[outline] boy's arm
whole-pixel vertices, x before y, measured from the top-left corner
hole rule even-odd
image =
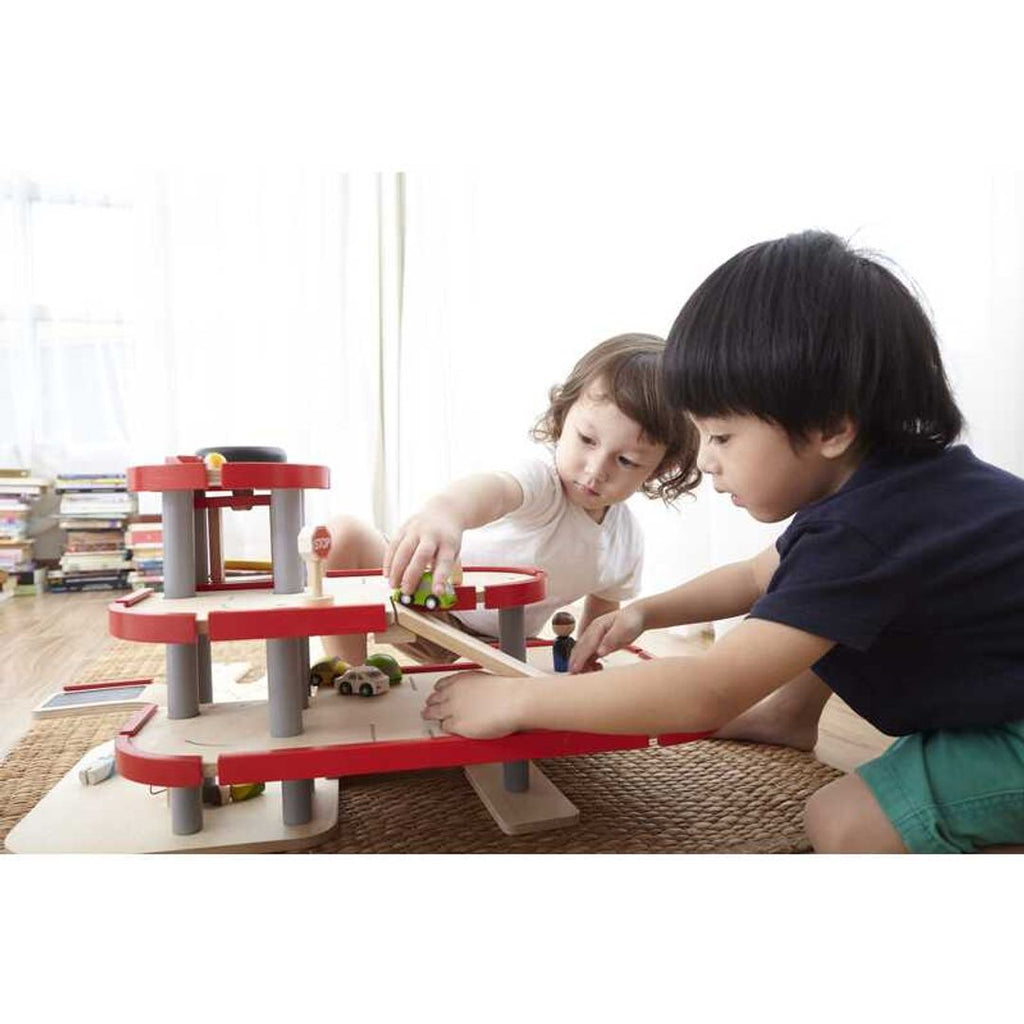
[[[753,558],[720,567],[666,592],[635,602],[631,606],[639,609],[643,617],[644,629],[663,628],[668,626],[725,619],[748,613],[759,597],[764,593],[779,562],[778,554],[773,544]]]
[[[383,571],[393,587],[400,587],[404,593],[413,593],[427,567],[432,567],[435,578],[434,591],[440,593],[459,553],[463,531],[490,523],[519,508],[524,500],[522,487],[513,475],[502,472],[475,474],[455,481],[424,504],[419,511],[403,523],[387,547],[383,561]]]
[[[577,672],[593,658],[602,656],[630,643],[648,629],[728,618],[747,613],[766,589],[779,562],[778,555],[773,545],[751,559],[721,567],[668,591],[633,602],[614,615],[592,623],[588,631],[582,631],[573,651],[569,672]]]
[[[759,619],[747,619],[705,653],[694,657],[665,658],[601,672],[539,680],[502,678],[475,673],[460,673],[443,679],[428,699],[424,717],[440,721],[445,731],[478,738],[491,738],[530,728],[655,735],[667,732],[715,731],[821,658],[833,645],[833,641],[784,625]]]
[[[590,623],[602,615],[617,611],[621,604],[616,601],[609,601],[594,595],[587,595],[584,602],[581,620],[578,626],[577,636],[582,637]]]

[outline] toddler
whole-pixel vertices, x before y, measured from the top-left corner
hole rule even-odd
[[[432,570],[434,591],[440,595],[458,560],[465,565],[534,565],[547,571],[547,598],[524,609],[526,635],[537,635],[554,610],[585,597],[580,629],[637,594],[641,579],[644,543],[637,521],[624,502],[637,491],[669,502],[696,485],[696,432],[687,418],[670,411],[660,385],[664,340],[645,334],[626,334],[606,340],[581,357],[564,383],[551,389],[549,408],[533,430],[534,439],[554,444],[554,458],[535,458],[507,471],[481,472],[452,483],[407,520],[390,540],[361,521],[348,517],[333,521],[328,570],[381,565],[392,586],[413,594],[424,571]],[[497,610],[435,612],[475,636],[498,636]],[[324,639],[326,652],[357,664],[365,655],[365,637],[339,636]],[[452,660],[446,650],[420,639],[404,649],[421,661]]]

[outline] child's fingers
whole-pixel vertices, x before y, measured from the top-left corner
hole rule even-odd
[[[414,535],[406,534],[394,548],[391,553],[388,576],[389,582],[392,587],[399,587],[404,577],[408,564],[414,553],[417,545],[417,539]]]
[[[433,592],[439,596],[444,592],[445,584],[452,576],[457,553],[457,549],[452,544],[442,543],[437,548],[433,574],[434,575]]]
[[[421,712],[421,717],[426,720],[441,721],[445,718],[449,703],[446,697],[432,702],[428,701]]]
[[[588,629],[573,647],[570,657],[569,666],[569,673],[577,673],[596,656],[598,637],[597,631]]]
[[[415,549],[401,578],[401,588],[403,593],[414,593],[424,572],[433,564],[436,556],[436,543],[433,538],[421,538]]]

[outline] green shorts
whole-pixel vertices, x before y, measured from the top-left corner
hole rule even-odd
[[[1024,720],[993,728],[933,731],[901,737],[880,757],[857,768],[910,852],[975,852],[979,847],[1008,844],[1024,844]]]

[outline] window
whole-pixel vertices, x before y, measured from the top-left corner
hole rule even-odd
[[[0,382],[0,463],[27,465],[44,472],[71,468],[72,460],[104,459],[123,446],[126,438],[126,373],[131,355],[131,334],[126,325],[132,288],[132,208],[127,198],[106,192],[69,191],[22,177],[0,178]]]

